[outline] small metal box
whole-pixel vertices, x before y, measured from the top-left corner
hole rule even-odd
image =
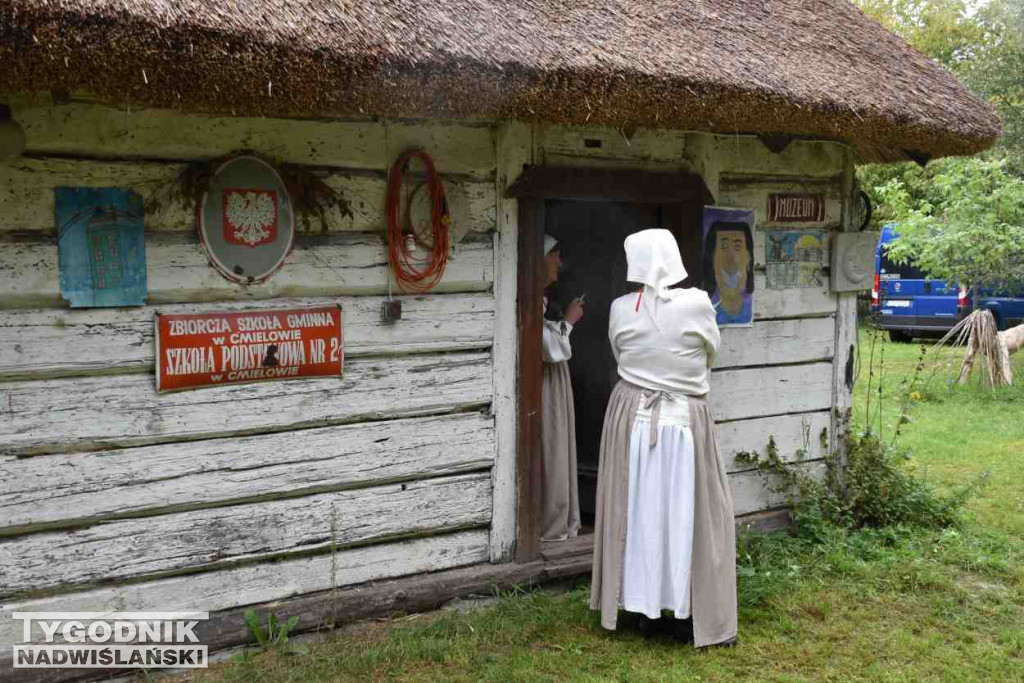
[[[381,321],[387,324],[391,324],[401,319],[402,315],[402,302],[399,300],[390,300],[383,302],[381,310]]]

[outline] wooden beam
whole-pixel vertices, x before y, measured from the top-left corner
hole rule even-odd
[[[392,277],[388,264],[386,238],[376,233],[354,233],[319,236],[301,236],[279,272],[261,284],[244,285],[228,282],[211,265],[195,233],[148,234],[146,241],[148,304],[158,304],[215,301],[386,294]],[[53,235],[19,236],[1,235],[0,247],[4,255],[0,262],[0,308],[66,307],[60,295],[58,246]],[[489,237],[478,236],[459,243],[441,282],[431,293],[490,291],[493,279],[493,240]]]
[[[489,471],[267,501],[107,522],[76,530],[35,533],[0,541],[0,565],[6,568],[0,583],[0,597],[36,595],[51,588],[81,588],[87,585],[165,576],[283,558],[299,554],[341,552],[354,546],[372,544],[399,537],[429,535],[488,525],[491,508]]]
[[[98,309],[69,309],[65,308],[0,310],[0,380],[39,379],[106,374],[154,372],[154,313],[171,314],[299,308],[337,304],[341,305],[345,360],[369,356],[394,356],[435,352],[446,352],[488,348],[494,336],[494,299],[488,292],[466,294],[403,296],[403,319],[397,324],[382,323],[380,309],[386,297],[324,297],[293,299],[277,299],[267,302],[220,302]]]
[[[57,528],[76,528],[117,519],[141,517],[332,491],[361,488],[484,470],[493,462],[494,431],[491,418],[481,412],[370,422],[250,436],[221,438],[82,453],[58,454],[27,458],[0,456],[0,537]]]
[[[494,254],[494,286],[493,327],[489,330],[493,339],[494,394],[493,401],[496,446],[493,473],[493,511],[491,529],[491,562],[501,562],[512,559],[515,548],[517,520],[516,514],[517,502],[516,456],[517,450],[517,368],[519,348],[517,311],[518,227],[518,200],[504,197],[504,189],[518,177],[531,154],[532,126],[519,122],[508,122],[499,126],[497,140],[498,171],[496,179],[497,213]]]
[[[472,410],[489,404],[493,393],[490,353],[465,352],[346,361],[344,377],[229,385],[157,395],[152,375],[108,376],[0,383],[0,404],[7,407],[0,415],[0,455],[31,455],[106,449],[283,431],[365,421]]]
[[[697,173],[683,172],[660,172],[628,169],[539,166],[527,166],[520,177],[506,192],[506,196],[519,198],[528,197],[544,199],[615,201],[642,203],[669,203],[682,202],[703,204],[709,201],[711,195],[702,178]]]
[[[543,284],[543,201],[532,198],[526,198],[519,201],[518,315],[519,327],[519,344],[518,385],[519,390],[517,467],[518,473],[518,522],[516,559],[519,563],[536,559],[539,551],[539,529],[538,525],[541,470],[540,442],[542,362],[541,340]]]
[[[11,616],[15,612],[119,612],[123,611],[150,612],[163,610],[220,612],[248,605],[259,605],[309,595],[313,595],[400,577],[486,563],[488,559],[488,534],[485,528],[358,547],[331,553],[243,565],[222,570],[135,582],[122,582],[71,593],[59,593],[24,601],[4,601],[0,606],[0,657],[10,653],[13,644],[23,642],[23,626]],[[32,642],[42,642],[44,634],[35,622],[29,635]]]

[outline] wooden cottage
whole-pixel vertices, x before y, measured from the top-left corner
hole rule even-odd
[[[600,421],[615,371],[606,348],[607,303],[625,289],[621,239],[632,230],[660,225],[676,232],[694,286],[702,285],[701,207],[712,205],[753,210],[753,324],[725,329],[711,396],[729,466],[738,523],[772,524],[783,501],[733,457],[775,443],[780,454],[816,469],[847,427],[855,352],[855,287],[837,285],[849,245],[838,237],[861,229],[854,164],[971,154],[990,146],[1000,131],[997,117],[953,78],[843,0],[652,2],[536,0],[202,2],[198,0],[8,0],[0,12],[0,335],[0,667],[8,678],[12,646],[23,642],[15,612],[209,611],[199,633],[212,650],[248,640],[240,615],[250,607],[298,617],[305,630],[373,613],[427,608],[464,592],[589,571],[588,538],[543,548],[537,540],[540,246],[545,230],[559,237],[570,265],[559,291],[566,297],[588,291],[589,315],[573,334],[583,513],[592,512]],[[156,392],[154,315],[324,306],[342,307],[345,375]],[[316,179],[343,199],[303,229],[280,269],[262,282],[235,283],[213,267],[197,235],[195,203],[161,199],[187,169],[243,150]],[[141,198],[144,208],[144,306],[69,308],[57,218],[59,188],[122,188]],[[438,287],[410,297],[390,281],[384,204],[389,171],[400,152],[425,149],[444,181],[452,217],[450,260]],[[812,235],[792,252],[811,268],[800,278],[775,277],[786,231]],[[404,304],[400,320],[384,323],[380,311],[390,292]]]

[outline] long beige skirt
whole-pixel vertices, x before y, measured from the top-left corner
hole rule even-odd
[[[694,527],[691,575],[691,611],[693,619],[695,647],[704,647],[730,641],[737,636],[735,533],[732,496],[719,447],[713,419],[705,399],[688,396],[691,429],[694,443]],[[627,524],[630,438],[643,389],[621,380],[613,391],[606,413],[602,434],[596,504],[595,543],[591,589],[591,609],[600,610],[602,627],[615,629],[622,596],[622,583]]]
[[[542,541],[557,541],[577,536],[580,525],[577,473],[576,433],[573,395],[569,370],[567,362],[543,363],[541,437],[542,470],[541,489],[541,504],[539,524]]]

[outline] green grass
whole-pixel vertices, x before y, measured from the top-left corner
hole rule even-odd
[[[663,640],[645,640],[634,632],[604,632],[587,608],[588,588],[583,584],[561,596],[542,592],[505,594],[494,608],[463,614],[452,612],[384,624],[332,638],[312,647],[308,656],[281,656],[269,653],[214,667],[199,678],[210,683],[281,681],[782,681],[952,681],[1024,681],[1024,389],[1017,387],[994,392],[975,386],[948,388],[946,371],[913,385],[920,346],[892,343],[878,339],[874,350],[885,362],[871,379],[875,430],[891,440],[905,402],[908,419],[898,442],[913,454],[909,465],[944,489],[961,485],[986,470],[989,484],[967,505],[966,522],[960,530],[888,529],[847,533],[837,529],[817,544],[785,535],[745,537],[739,541],[740,587],[740,645],[734,649],[701,652]],[[855,398],[855,428],[865,429],[871,332],[862,332],[862,363]],[[1024,387],[1024,358],[1015,358],[1016,371]],[[928,353],[925,376],[932,372]],[[877,386],[882,385],[880,414]]]

